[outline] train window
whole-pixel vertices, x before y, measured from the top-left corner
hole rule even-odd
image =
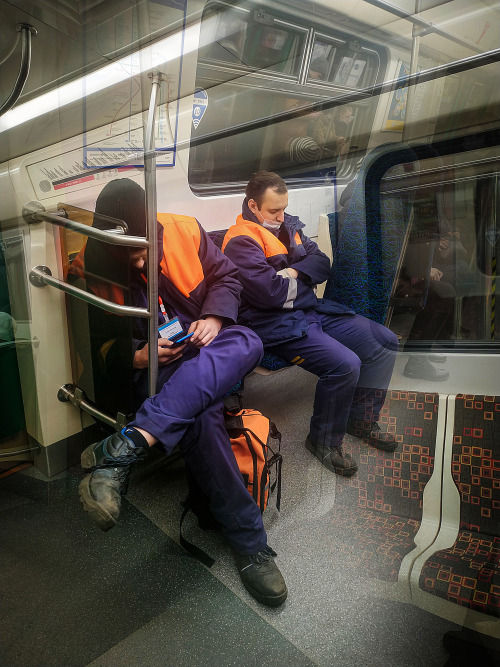
[[[254,69],[280,73],[298,77],[301,63],[303,49],[308,31],[289,24],[259,9],[252,12],[222,5],[213,5],[204,15],[202,25],[200,58],[223,63],[232,66],[244,66]]]
[[[221,62],[233,65],[245,65],[243,54],[243,49],[245,42],[248,19],[248,13],[234,8],[214,7],[205,15],[202,25],[202,30],[200,40],[200,58]]]
[[[419,165],[407,165],[405,175],[397,167],[387,173],[381,188],[387,188],[382,197],[382,211],[405,211],[408,224],[400,265],[394,282],[389,327],[402,336],[406,351],[439,347],[447,349],[488,347],[500,340],[500,326],[495,310],[496,257],[500,249],[500,234],[497,230],[500,152],[497,146],[443,158],[422,161]]]
[[[195,87],[205,90],[207,103],[201,122],[194,123],[189,161],[189,184],[196,193],[205,194],[233,191],[255,171],[261,169],[275,170],[285,177],[329,177],[333,168],[341,179],[351,178],[357,163],[367,149],[376,103],[368,99],[310,114],[306,107],[316,102],[331,99],[333,86],[359,88],[376,82],[383,50],[366,42],[362,44],[353,37],[332,29],[331,35],[316,32],[313,26],[299,24],[299,19],[249,3],[242,7],[216,2],[207,6],[202,19],[200,54]],[[268,123],[264,120],[295,110],[295,117],[276,123]],[[259,126],[250,130],[243,126],[255,123]],[[220,139],[215,137],[222,131],[226,136]]]
[[[314,81],[325,82],[330,80],[330,75],[333,59],[335,55],[336,49],[334,44],[325,40],[316,38],[314,42],[312,54],[308,70],[307,79],[310,81]]]
[[[322,36],[315,36],[307,77],[308,82],[333,84],[337,86],[352,88],[360,88],[374,83],[377,74],[379,63],[379,58],[376,52],[360,45],[358,41],[344,42],[338,40],[328,39]]]
[[[298,77],[307,31],[288,24],[258,10],[253,13],[248,30],[248,36],[245,46],[245,54],[248,64],[255,68],[268,70]]]

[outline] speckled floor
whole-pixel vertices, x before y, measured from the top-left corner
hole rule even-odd
[[[245,405],[262,409],[275,420],[283,434],[284,476],[281,513],[270,505],[264,515],[270,545],[278,552],[278,564],[287,582],[290,597],[280,609],[259,606],[245,591],[221,535],[200,530],[191,518],[187,519],[185,535],[217,560],[210,570],[188,556],[178,545],[180,504],[186,492],[182,461],[152,463],[134,473],[118,527],[103,534],[90,523],[78,502],[76,488],[82,472],[74,468],[48,484],[31,473],[0,480],[2,621],[2,666],[7,667],[227,667],[296,666],[387,667],[442,667],[449,656],[442,645],[443,633],[460,628],[411,604],[406,588],[365,578],[364,571],[332,553],[332,517],[342,509],[335,504],[337,480],[304,447],[311,405],[303,397],[312,397],[316,378],[295,367],[270,377],[254,376],[246,380]]]

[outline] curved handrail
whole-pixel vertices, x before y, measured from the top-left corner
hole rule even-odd
[[[140,308],[118,304],[90,293],[52,276],[49,268],[45,266],[37,266],[30,271],[29,278],[31,283],[37,287],[41,287],[49,285],[80,299],[114,314],[125,315],[147,318],[151,317],[150,311],[144,308]]]
[[[108,220],[111,224],[115,224],[122,229],[112,230],[102,230],[77,222],[66,217],[67,213],[64,208],[60,209],[65,215],[63,216],[48,212],[44,208],[39,202],[30,202],[23,208],[23,216],[26,222],[30,224],[46,221],[81,234],[113,245],[139,247],[149,248],[149,241],[143,237],[131,236],[122,233],[128,227],[124,221],[106,216],[97,216],[97,217]]]
[[[0,117],[12,108],[19,98],[26,82],[29,74],[31,59],[31,36],[37,34],[37,29],[28,24],[19,24],[15,27],[21,34],[22,39],[21,62],[19,73],[11,93],[5,101],[0,107]]]

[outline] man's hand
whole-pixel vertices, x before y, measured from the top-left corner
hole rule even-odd
[[[283,278],[289,278],[297,279],[298,277],[298,272],[295,268],[288,267],[287,268],[277,271],[277,275],[281,276]]]
[[[193,333],[193,336],[189,339],[192,344],[199,348],[206,346],[218,335],[223,323],[223,319],[216,316],[208,316],[203,319],[194,322],[193,321],[187,333]]]
[[[158,360],[159,366],[165,366],[175,361],[181,357],[186,344],[173,347],[171,342],[163,338],[161,342],[158,343]],[[149,355],[148,345],[147,344],[142,348],[136,351],[133,360],[133,368],[138,369],[143,369],[148,367]]]
[[[448,239],[444,238],[440,238],[439,243],[439,251],[442,252],[446,250],[449,246],[450,245],[450,241]]]
[[[443,274],[439,269],[433,267],[430,271],[430,279],[434,281],[438,281],[442,278]]]

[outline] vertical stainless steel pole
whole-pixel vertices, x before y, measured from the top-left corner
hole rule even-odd
[[[402,137],[403,141],[407,141],[411,139],[410,133],[411,135],[410,117],[416,92],[416,86],[409,86],[407,90],[407,95],[405,121],[403,127],[403,132]],[[422,29],[414,23],[412,30],[412,47],[410,69],[410,75],[416,74],[418,67],[418,63],[420,43],[420,38],[419,34]],[[420,0],[415,0],[415,16],[418,17],[420,13]]]
[[[147,223],[147,239],[149,243],[149,249],[147,266],[148,292],[148,308],[152,314],[149,320],[148,335],[149,363],[148,368],[148,384],[150,397],[155,394],[158,374],[158,276],[157,224],[156,162],[155,145],[155,120],[157,96],[162,77],[158,71],[148,75],[152,80],[151,96],[146,128],[144,134],[144,163]]]

